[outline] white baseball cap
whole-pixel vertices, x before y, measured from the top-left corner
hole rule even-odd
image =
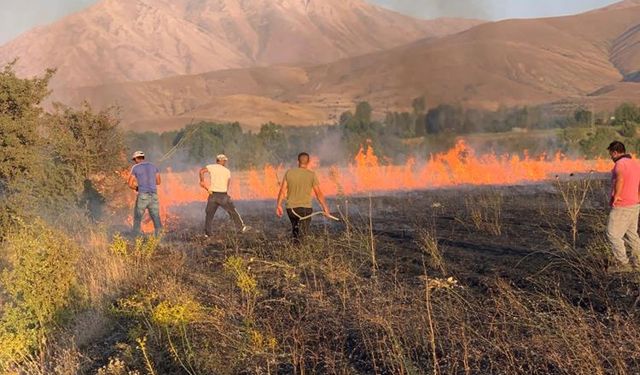
[[[134,160],[139,157],[143,157],[145,156],[144,152],[140,151],[135,151],[137,152],[134,152],[132,156],[132,160]]]
[[[228,159],[228,157],[226,155],[222,154],[218,154],[216,158],[216,160],[221,161],[227,161]]]

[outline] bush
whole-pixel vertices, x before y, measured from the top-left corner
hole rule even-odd
[[[598,128],[595,133],[588,136],[588,138],[584,139],[579,142],[581,151],[587,158],[602,157],[607,157],[607,147],[612,141],[619,138],[618,132],[611,128]]]
[[[3,271],[0,282],[7,295],[6,303],[0,321],[0,370],[4,364],[15,362],[36,350],[38,346],[52,331],[56,324],[60,322],[64,313],[72,304],[74,292],[77,291],[76,266],[79,256],[78,249],[65,235],[47,226],[39,220],[29,225],[22,224],[15,232],[9,234],[4,244],[2,257],[8,264],[8,268]]]
[[[621,135],[627,138],[633,138],[636,136],[637,132],[637,124],[634,122],[625,122],[622,127],[620,131]]]

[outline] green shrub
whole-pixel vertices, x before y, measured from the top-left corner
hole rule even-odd
[[[111,244],[110,245],[110,250],[114,255],[127,257],[128,253],[128,245],[126,239],[124,239],[120,233],[117,233],[114,237]]]
[[[0,277],[1,286],[6,293],[6,301],[0,320],[0,370],[4,364],[17,361],[36,350],[39,345],[60,321],[64,313],[71,305],[73,300],[72,296],[77,289],[76,266],[79,256],[78,248],[63,234],[50,228],[39,220],[29,225],[21,224],[18,229],[8,235],[3,247],[3,259],[9,264]]]
[[[622,126],[620,133],[623,136],[627,138],[633,138],[636,136],[637,132],[637,124],[634,122],[625,122]]]

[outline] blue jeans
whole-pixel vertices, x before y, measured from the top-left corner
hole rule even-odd
[[[155,235],[157,236],[161,233],[162,227],[159,209],[159,202],[157,193],[139,193],[137,197],[134,212],[134,218],[133,229],[134,235],[141,235],[141,222],[145,212],[148,209],[151,218],[153,222]]]

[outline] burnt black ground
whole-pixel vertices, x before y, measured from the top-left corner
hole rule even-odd
[[[447,265],[447,273],[439,276],[454,276],[465,285],[478,288],[479,293],[485,292],[483,285],[487,279],[503,278],[524,289],[535,289],[542,275],[565,290],[574,292],[576,303],[589,304],[593,301],[583,301],[583,291],[592,285],[586,285],[592,278],[575,271],[567,261],[567,254],[559,251],[557,238],[563,239],[565,245],[571,243],[571,226],[566,206],[559,192],[557,182],[550,182],[517,186],[473,186],[350,197],[332,197],[329,201],[333,214],[349,220],[349,225],[317,217],[313,218],[312,231],[316,236],[341,237],[350,227],[367,233],[371,222],[376,244],[380,271],[411,282],[424,273],[425,255],[419,244],[419,231],[426,231],[435,234]],[[240,247],[251,248],[256,242],[274,247],[282,246],[288,241],[290,226],[288,219],[275,217],[275,201],[236,202],[238,209],[246,223],[252,227],[251,233],[236,236],[225,211],[216,214],[217,232],[215,238],[203,239],[201,234],[204,217],[204,202],[177,208],[174,213],[180,218],[169,225],[174,228],[169,235],[169,240],[195,244],[188,247],[196,252],[215,253],[225,246],[221,244],[231,237],[240,241]],[[581,208],[575,254],[586,254],[593,243],[606,244],[603,240],[607,214],[608,182],[600,178],[591,181],[587,198]],[[498,235],[476,228],[470,217],[469,206],[483,197],[495,198],[501,196],[500,221],[502,233]],[[604,289],[611,292],[624,294],[624,298],[638,298],[637,292],[628,293],[629,288],[634,289],[635,275],[614,275],[604,278],[613,284]],[[602,276],[606,274],[608,251],[601,246],[599,256],[603,261],[594,267]],[[578,181],[568,177],[565,181]]]
[[[579,216],[578,236],[575,248],[571,243],[571,227],[567,209],[556,183],[501,187],[491,186],[404,192],[354,197],[335,197],[328,199],[334,214],[347,220],[338,223],[318,217],[313,219],[311,241],[326,242],[326,238],[343,239],[348,231],[367,237],[373,233],[378,264],[377,277],[418,290],[424,285],[421,277],[427,272],[432,277],[452,277],[480,300],[490,295],[499,278],[522,291],[548,293],[559,291],[575,306],[598,315],[603,322],[617,314],[629,315],[634,319],[640,298],[639,283],[635,274],[610,275],[606,271],[611,258],[604,237],[607,209],[608,182],[601,180],[593,180]],[[223,261],[231,255],[260,260],[282,259],[281,251],[296,251],[288,247],[290,226],[288,219],[275,217],[275,201],[235,202],[245,222],[254,229],[247,234],[235,234],[225,211],[216,214],[217,232],[213,238],[203,237],[204,202],[176,208],[172,212],[174,220],[168,224],[169,231],[154,259],[162,268],[161,273],[177,279],[197,291],[198,299],[207,305],[228,305],[234,302],[220,300],[221,284],[224,280]],[[477,228],[470,216],[470,207],[483,207],[482,199],[492,200],[498,197],[501,202],[499,210],[501,234]],[[429,266],[429,257],[420,244],[420,234],[425,232],[435,236],[446,265],[445,271]],[[285,291],[277,278],[265,280],[263,300],[278,300]],[[111,335],[124,341],[128,327],[125,321]],[[373,278],[365,258],[358,277]],[[96,354],[97,363],[105,363],[99,359],[104,348],[100,344],[91,351]],[[307,285],[315,281],[315,275],[299,275]]]

